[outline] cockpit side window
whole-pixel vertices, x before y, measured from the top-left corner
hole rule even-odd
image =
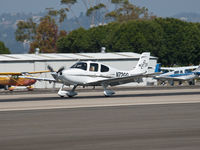
[[[163,73],[168,73],[170,71],[168,70],[163,70]]]
[[[103,65],[101,65],[101,72],[108,72],[109,70],[109,68],[107,66]]]
[[[98,64],[96,63],[90,63],[90,66],[89,71],[98,72]]]
[[[75,64],[70,68],[75,68],[85,70],[87,70],[87,63],[79,62]]]
[[[192,71],[188,69],[187,70],[186,68],[185,73],[191,73]]]
[[[179,74],[179,71],[175,71],[174,74]]]

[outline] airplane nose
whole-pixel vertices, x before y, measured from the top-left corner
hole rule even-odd
[[[61,67],[57,72],[57,73],[62,75],[62,71],[66,68],[65,67]]]
[[[58,74],[58,78],[61,80],[65,80],[68,79],[69,73],[69,71],[67,70],[62,70],[64,71],[60,71]]]

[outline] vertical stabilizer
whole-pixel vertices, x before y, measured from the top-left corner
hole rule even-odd
[[[150,54],[149,52],[145,52],[143,53],[142,53],[138,62],[134,70],[133,69],[134,73],[147,73],[149,64]]]
[[[155,73],[157,73],[161,72],[161,64],[159,63],[157,63],[155,69]]]

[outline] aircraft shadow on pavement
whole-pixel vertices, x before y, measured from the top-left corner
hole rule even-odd
[[[50,101],[63,100],[77,100],[94,99],[106,99],[119,98],[142,97],[146,97],[169,96],[174,96],[191,95],[200,95],[200,92],[175,92],[177,93],[171,92],[167,92],[169,93],[154,93],[138,94],[117,94],[110,97],[106,97],[102,95],[92,96],[77,96],[72,98],[68,97],[64,97],[62,98],[57,96],[51,97],[34,97],[34,94],[33,97],[29,97],[17,98],[3,99],[1,100],[0,98],[0,103],[3,102],[15,102],[32,101],[47,101],[52,100]]]

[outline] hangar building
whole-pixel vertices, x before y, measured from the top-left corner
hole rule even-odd
[[[65,53],[41,54],[43,53],[37,54],[6,54],[0,55],[0,72],[21,72],[38,71],[47,70],[47,65],[50,65],[56,70],[63,66],[67,68],[71,67],[74,63],[80,60],[83,61],[91,60],[92,61],[97,61],[122,70],[129,70],[133,69],[136,65],[138,60],[139,60],[140,54],[129,52],[116,52],[114,53]],[[150,56],[150,60],[149,69],[149,73],[155,72],[154,71],[157,61],[157,57]],[[47,82],[39,82],[39,81],[35,83],[35,88],[51,88],[53,85]],[[41,74],[35,75],[38,76],[43,77],[52,78],[50,74],[51,73],[46,73],[39,75]],[[148,84],[147,81],[143,83],[144,85]],[[56,88],[61,86],[56,84]]]

